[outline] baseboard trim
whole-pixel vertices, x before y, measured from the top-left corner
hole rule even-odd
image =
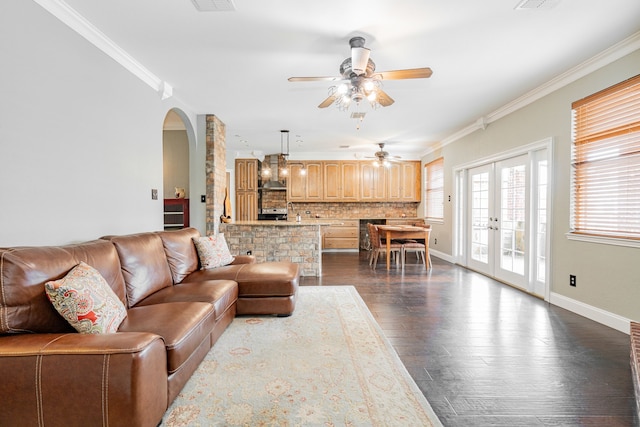
[[[455,263],[454,259],[453,257],[449,255],[433,249],[430,246],[429,251],[430,255],[434,256],[438,258],[451,263]]]
[[[627,334],[630,334],[630,319],[628,319],[618,315],[584,303],[557,293],[550,293],[550,303],[597,322]]]

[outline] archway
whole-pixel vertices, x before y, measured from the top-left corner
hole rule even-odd
[[[191,192],[190,177],[190,141],[188,121],[183,111],[176,109],[172,109],[167,112],[163,125],[163,187],[164,201],[163,205],[164,215],[164,229],[176,229],[190,226],[191,222],[189,205]]]

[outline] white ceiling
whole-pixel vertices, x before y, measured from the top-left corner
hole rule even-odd
[[[67,4],[160,79],[173,86],[173,96],[200,114],[216,114],[226,125],[228,150],[245,152],[260,151],[267,154],[280,151],[280,129],[289,129],[291,158],[303,158],[310,153],[322,152],[332,157],[371,155],[379,142],[388,142],[387,151],[414,159],[457,132],[640,31],[640,0],[561,0],[551,9],[515,10],[520,0],[320,0],[234,0],[235,12],[199,12],[190,0],[66,0]],[[396,102],[389,107],[372,110],[366,105],[360,108],[367,113],[359,131],[356,120],[334,107],[320,109],[316,106],[327,97],[330,82],[290,83],[288,76],[338,76],[340,63],[350,55],[348,40],[355,35],[364,36],[378,71],[430,66],[434,75],[429,79],[385,81],[383,88]]]

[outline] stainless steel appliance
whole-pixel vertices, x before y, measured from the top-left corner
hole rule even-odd
[[[282,220],[287,221],[287,208],[264,208],[259,210],[258,215],[258,220]]]

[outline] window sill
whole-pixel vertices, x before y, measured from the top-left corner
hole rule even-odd
[[[640,240],[599,236],[580,234],[569,232],[565,234],[568,240],[602,244],[627,247],[640,248]]]
[[[444,224],[444,220],[436,219],[425,219],[425,223],[428,224]]]

